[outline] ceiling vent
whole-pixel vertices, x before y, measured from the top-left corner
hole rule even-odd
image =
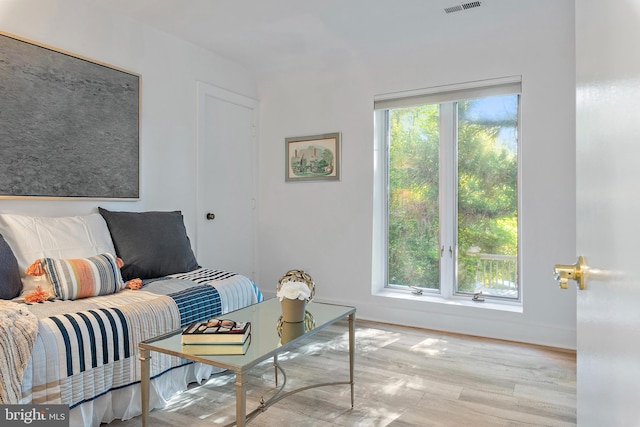
[[[470,2],[445,8],[444,10],[447,14],[461,11],[479,7],[481,6],[481,2],[479,1],[473,1],[475,2]]]

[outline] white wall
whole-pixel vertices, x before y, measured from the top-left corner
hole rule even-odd
[[[0,0],[0,31],[12,34],[134,72],[141,75],[141,200],[133,202],[84,201],[0,200],[0,211],[52,216],[83,214],[95,211],[96,205],[115,210],[183,210],[188,231],[191,236],[195,228],[196,176],[195,168],[196,132],[196,81],[201,81],[255,98],[257,88],[248,71],[231,62],[176,38],[100,8],[96,3],[83,0]]]
[[[575,291],[560,292],[551,276],[552,264],[572,261],[575,256],[574,101],[573,0],[528,0],[519,19],[489,23],[464,32],[452,27],[450,34],[418,46],[380,50],[380,57],[352,56],[315,68],[283,72],[262,81],[258,91],[248,71],[192,45],[102,9],[93,2],[82,0],[0,0],[0,30],[142,74],[141,160],[142,198],[137,202],[0,200],[0,211],[47,215],[81,214],[93,211],[98,205],[117,210],[182,209],[190,235],[195,228],[195,170],[196,119],[195,82],[199,80],[261,100],[258,281],[264,292],[274,288],[279,277],[290,268],[304,268],[316,279],[318,300],[356,305],[361,318],[412,324],[419,326],[571,348],[575,348]],[[524,307],[522,314],[417,302],[409,304],[371,295],[373,145],[372,102],[375,94],[519,74],[523,76],[522,240]],[[340,182],[284,184],[284,137],[342,131],[342,178]]]
[[[574,13],[572,0],[541,0],[527,3],[520,15],[510,20],[486,22],[463,34],[454,27],[437,40],[400,49],[388,46],[379,48],[377,57],[355,56],[327,66],[293,70],[269,77],[260,82],[261,117],[260,123],[260,281],[263,291],[272,290],[283,273],[292,268],[304,268],[316,280],[318,300],[356,306],[358,317],[363,318],[575,349],[575,290],[561,292],[551,274],[554,263],[573,262],[575,255],[575,142]],[[522,111],[521,252],[524,303],[522,313],[489,310],[482,306],[470,307],[385,298],[371,295],[373,184],[373,97],[377,94],[512,75],[523,75]],[[340,182],[284,183],[284,138],[325,133],[342,131],[342,174]]]

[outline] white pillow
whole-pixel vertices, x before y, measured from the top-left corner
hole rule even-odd
[[[3,236],[13,251],[19,266],[23,288],[20,298],[34,290],[39,285],[43,286],[43,290],[50,291],[48,282],[44,276],[34,277],[26,275],[25,270],[36,260],[42,258],[54,258],[58,259],[75,258],[86,258],[105,253],[115,254],[115,249],[106,223],[100,214],[96,213],[82,216],[58,217],[42,217],[8,214],[0,214],[0,232]]]

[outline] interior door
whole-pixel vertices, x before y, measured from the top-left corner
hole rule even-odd
[[[258,102],[254,100],[204,83],[198,83],[198,140],[197,169],[198,173],[197,208],[198,214],[196,240],[197,259],[202,266],[236,272],[254,279],[255,241],[256,232],[255,221],[256,162],[255,121]]]
[[[636,0],[576,0],[577,150],[577,249],[591,268],[586,276],[586,289],[577,293],[577,394],[578,426],[640,426],[640,259],[640,59],[638,44],[640,38],[640,2]]]

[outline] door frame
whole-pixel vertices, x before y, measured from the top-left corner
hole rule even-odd
[[[256,281],[258,274],[257,267],[259,263],[257,262],[258,234],[257,228],[258,224],[258,160],[258,113],[259,101],[205,82],[196,81],[197,95],[196,132],[196,147],[194,160],[195,166],[195,191],[196,197],[195,206],[196,214],[194,242],[196,257],[198,257],[200,224],[199,216],[203,214],[204,208],[201,195],[200,180],[200,166],[199,157],[202,150],[201,146],[204,142],[205,128],[206,123],[202,116],[205,114],[207,97],[212,97],[233,104],[250,109],[252,113],[253,139],[253,155],[251,160],[253,173],[252,181],[252,192],[251,196],[253,209],[252,214],[252,275],[251,279]]]

